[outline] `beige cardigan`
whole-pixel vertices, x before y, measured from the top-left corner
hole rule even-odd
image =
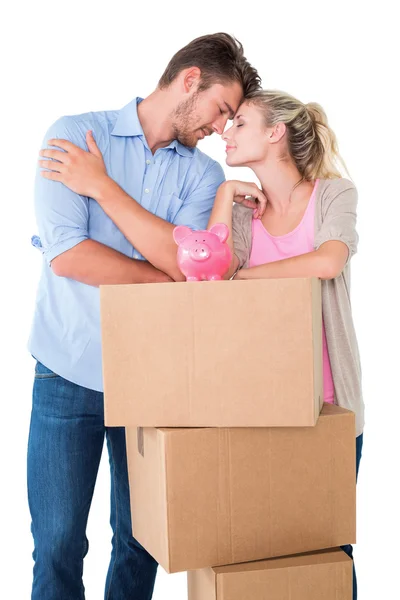
[[[357,252],[358,237],[356,225],[357,191],[351,180],[343,179],[319,180],[316,193],[315,218],[315,233],[314,250],[318,249],[322,243],[332,240],[343,241],[349,247],[349,257],[341,274],[334,279],[321,281],[322,291],[322,309],[335,393],[335,403],[354,412],[356,416],[356,435],[363,433],[364,421],[364,404],[362,394],[360,357],[351,309],[350,292],[350,259]],[[239,260],[240,267],[247,267],[251,251],[252,241],[252,211],[235,203],[233,211],[232,233],[235,253]]]

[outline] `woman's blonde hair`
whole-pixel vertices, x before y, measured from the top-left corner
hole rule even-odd
[[[272,127],[281,122],[286,125],[288,150],[300,173],[308,182],[317,178],[329,179],[341,178],[340,166],[348,173],[347,168],[338,151],[337,140],[335,134],[329,125],[326,114],[322,107],[316,103],[305,104],[285,92],[269,90],[260,90],[253,93],[245,102],[256,105],[264,114],[267,127]]]

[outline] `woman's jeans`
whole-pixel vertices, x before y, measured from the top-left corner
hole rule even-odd
[[[363,434],[362,434],[356,438],[356,476],[358,477],[359,466],[361,458],[362,453],[363,439]],[[357,583],[355,570],[353,562],[353,600],[357,600]],[[353,559],[353,549],[351,545],[347,545],[342,547],[343,550]]]
[[[88,550],[88,542],[85,532],[105,436],[107,440],[111,477],[111,526],[113,531],[111,560],[105,584],[105,600],[149,600],[152,596],[158,564],[132,536],[128,477],[124,428],[108,428],[104,426],[103,394],[74,384],[53,373],[40,363],[36,363],[33,402],[28,447],[28,494],[34,542],[34,559],[32,600],[84,600],[84,588],[82,580],[83,560]]]

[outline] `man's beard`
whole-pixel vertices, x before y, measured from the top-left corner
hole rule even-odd
[[[199,118],[196,114],[195,110],[197,103],[199,93],[197,92],[192,95],[188,100],[182,101],[174,111],[172,115],[173,123],[173,134],[175,139],[182,144],[190,148],[195,148],[199,140],[197,132],[201,128],[199,127],[196,131],[195,124],[200,122]]]

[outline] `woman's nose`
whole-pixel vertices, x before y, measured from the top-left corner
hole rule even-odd
[[[221,136],[223,140],[227,142],[231,141],[231,137],[230,134],[232,127],[229,127]]]

